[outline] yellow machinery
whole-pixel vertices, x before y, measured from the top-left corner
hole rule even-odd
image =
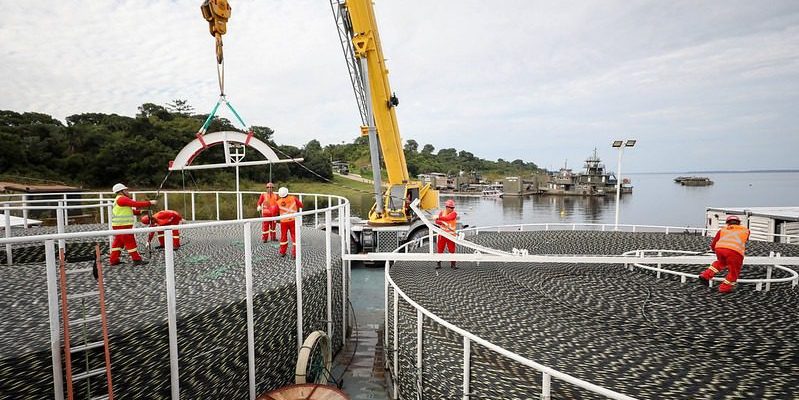
[[[369,225],[384,225],[409,224],[413,217],[407,205],[418,197],[423,210],[438,208],[438,193],[428,185],[423,186],[417,181],[410,181],[394,107],[399,103],[397,97],[391,91],[388,78],[388,70],[385,64],[373,8],[371,0],[332,0],[331,4],[345,55],[362,120],[361,134],[369,137],[371,161],[375,185],[375,204],[369,214]],[[381,151],[388,177],[387,188],[383,194],[380,162]],[[380,151],[377,147],[379,141]]]
[[[209,22],[209,30],[211,35],[215,37],[216,41],[216,47],[217,63],[220,64],[223,62],[222,37],[226,32],[226,25],[231,13],[231,9],[227,1],[228,0],[205,0],[201,6],[201,10],[204,18]]]

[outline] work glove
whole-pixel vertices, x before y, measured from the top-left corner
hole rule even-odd
[[[154,206],[155,205],[157,204],[157,201],[155,200],[149,200],[150,205]]]
[[[259,211],[259,213],[262,209],[262,206],[258,205],[260,206],[257,206],[257,211]]]

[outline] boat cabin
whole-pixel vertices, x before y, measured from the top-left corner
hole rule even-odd
[[[725,220],[728,215],[737,215],[741,220],[741,224],[750,228],[750,240],[786,243],[799,243],[799,207],[757,207],[741,208],[732,207],[728,208],[707,208],[706,215],[706,226],[708,236],[713,236],[717,231],[725,226]]]

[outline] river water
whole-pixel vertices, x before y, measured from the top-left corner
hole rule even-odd
[[[799,172],[757,172],[753,173],[723,173],[701,174],[715,181],[713,185],[702,187],[683,186],[672,181],[678,174],[627,174],[632,181],[633,193],[621,195],[619,224],[657,225],[703,227],[706,207],[738,207],[799,206]],[[506,197],[499,199],[467,197],[454,197],[462,224],[483,226],[519,223],[614,223],[616,202],[615,196],[593,197],[536,195],[524,197]],[[442,193],[441,201],[452,197]]]
[[[672,180],[681,174],[672,173],[630,174],[624,176],[630,178],[634,187],[632,194],[621,195],[619,224],[675,226],[703,228],[706,207],[738,207],[799,206],[799,172],[748,172],[744,173],[701,173],[714,181],[713,185],[702,187],[682,186]],[[557,196],[541,195],[495,199],[475,197],[452,196],[445,193],[440,196],[440,203],[450,198],[455,199],[461,223],[472,226],[483,226],[522,223],[614,223],[616,202],[615,195],[601,197]],[[353,214],[365,218],[374,198],[368,194],[352,200]]]

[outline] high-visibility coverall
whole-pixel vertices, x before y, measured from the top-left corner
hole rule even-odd
[[[162,210],[153,215],[153,221],[157,226],[178,225],[182,222],[182,218],[181,214],[173,210]],[[180,246],[180,237],[178,229],[173,229],[173,248],[177,250]],[[164,247],[165,241],[164,237],[166,232],[160,230],[157,234],[160,247]],[[150,242],[155,232],[150,232],[148,239],[148,243]]]
[[[745,252],[745,245],[749,237],[750,233],[749,229],[740,225],[732,224],[726,226],[718,231],[711,243],[711,248],[716,254],[717,260],[700,275],[704,279],[709,280],[713,278],[715,274],[729,268],[729,271],[723,282],[719,287],[719,292],[731,292],[736,283],[741,271]]]
[[[446,209],[440,212],[435,222],[448,234],[454,237],[456,235],[457,211]],[[450,253],[455,253],[455,243],[446,235],[439,235],[437,239],[437,253],[444,253],[445,246]],[[451,266],[455,266],[456,262],[451,260]]]
[[[150,207],[150,201],[135,201],[124,195],[120,194],[115,198],[112,210],[112,229],[116,230],[133,228],[135,220],[135,216],[141,212],[133,207]],[[109,260],[110,265],[116,265],[120,263],[120,256],[123,246],[134,261],[138,261],[143,260],[137,250],[137,245],[136,240],[133,234],[120,234],[114,236],[111,247],[110,259]]]
[[[257,204],[257,209],[259,209],[262,217],[271,217],[279,215],[279,209],[277,205],[277,201],[279,198],[276,193],[270,191],[262,193],[259,198]],[[262,224],[262,241],[277,240],[277,226],[276,221],[264,221]]]
[[[282,256],[286,254],[288,245],[288,235],[291,234],[292,251],[292,256],[296,256],[295,229],[294,217],[280,220],[281,234],[279,252]],[[289,195],[283,198],[278,198],[277,203],[280,215],[292,214],[298,212],[303,206],[299,199],[291,195]]]

